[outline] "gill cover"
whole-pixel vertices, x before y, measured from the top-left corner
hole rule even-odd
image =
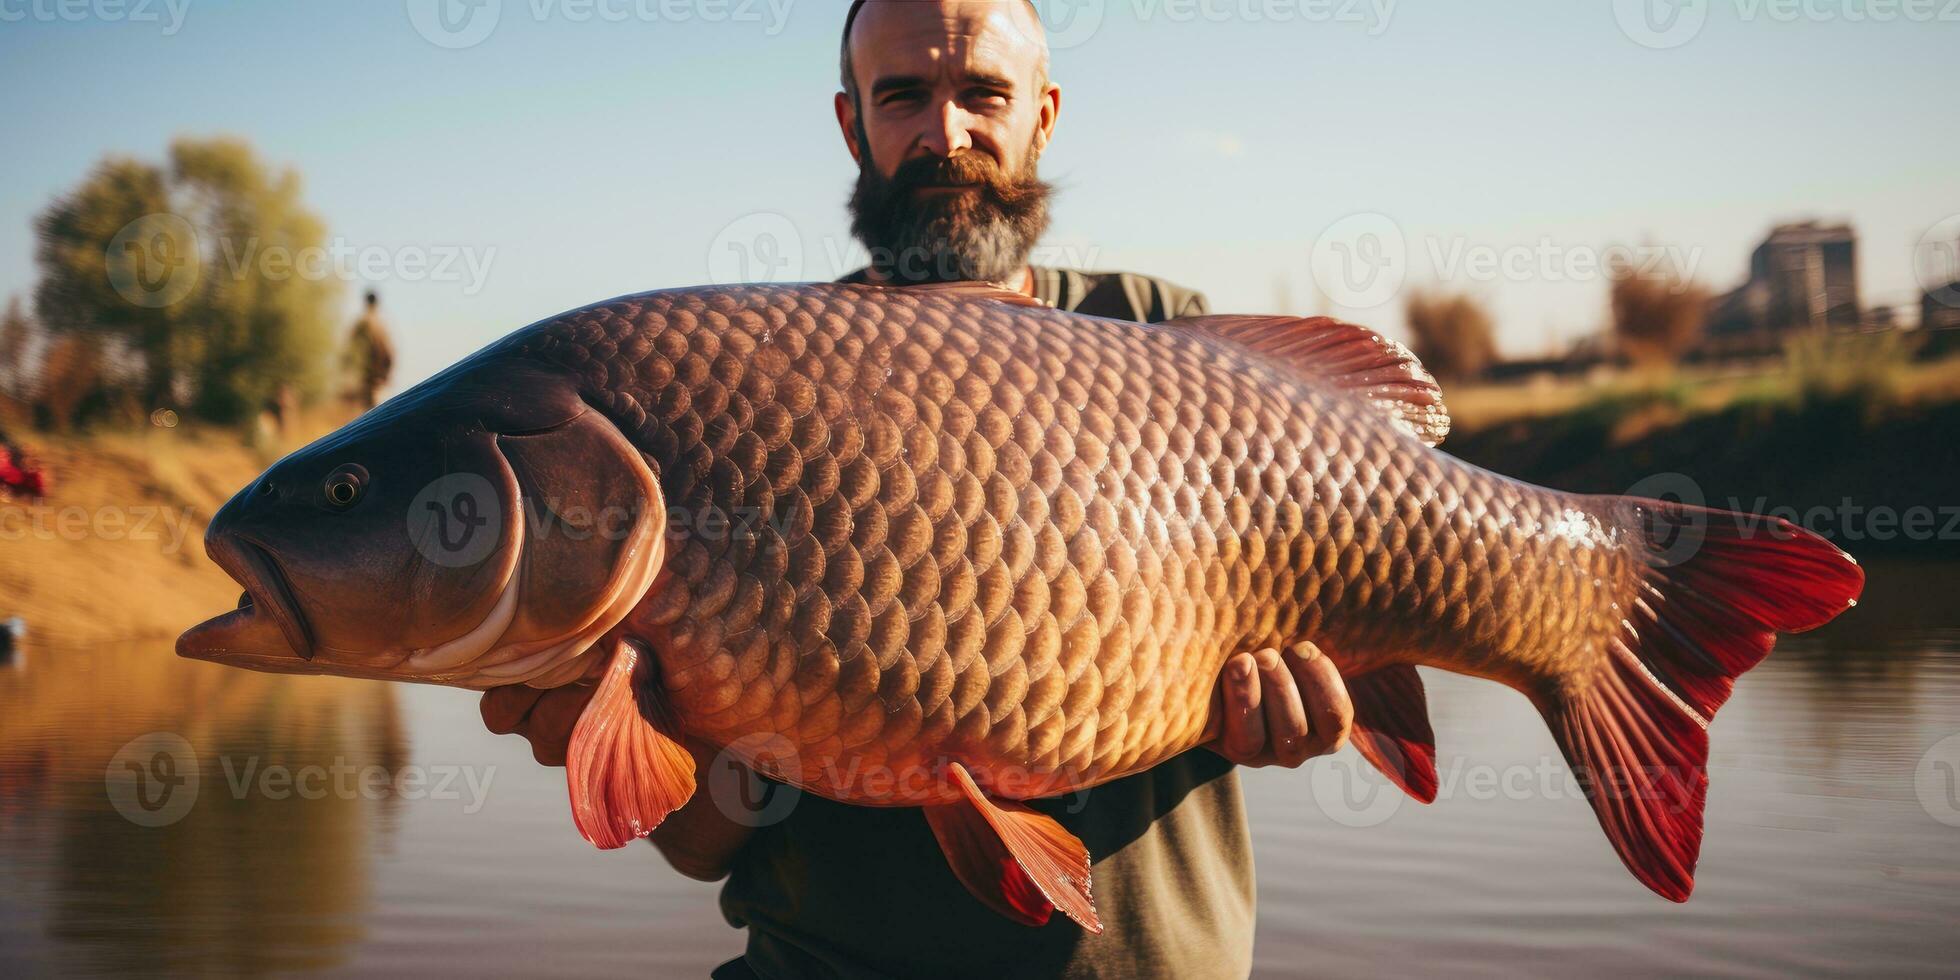
[[[649,589],[664,557],[665,516],[660,489],[646,461],[609,419],[588,408],[564,423],[542,431],[498,434],[497,445],[519,489],[524,543],[512,584],[517,597],[514,617],[500,649],[483,663],[478,672],[491,683],[508,683],[541,667],[563,668],[563,675],[529,676],[530,682],[544,687],[576,678],[586,667],[570,670],[569,656],[583,651],[626,616]]]

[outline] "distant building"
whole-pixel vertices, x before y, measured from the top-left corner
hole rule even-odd
[[[1861,317],[1856,262],[1857,236],[1849,225],[1804,222],[1776,226],[1753,253],[1748,280],[1740,287],[1711,301],[1706,331],[1711,340],[1829,326],[1857,327]]]
[[[1960,239],[1938,245],[1926,246],[1926,252],[1915,254],[1918,276],[1928,287],[1921,297],[1921,330],[1960,330],[1960,278],[1938,286],[1930,285],[1952,276],[1960,275]],[[1922,258],[1926,260],[1924,264],[1917,262]]]
[[[1924,330],[1960,330],[1960,279],[1938,289],[1928,291],[1922,294],[1920,328]]]

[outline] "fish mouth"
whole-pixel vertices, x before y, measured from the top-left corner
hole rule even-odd
[[[260,669],[283,670],[301,669],[314,658],[314,644],[309,624],[294,598],[281,569],[265,548],[247,539],[226,535],[208,543],[209,556],[245,590],[236,609],[194,627],[179,638],[176,649],[180,656]]]

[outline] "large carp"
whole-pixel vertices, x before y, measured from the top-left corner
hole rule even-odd
[[[583,688],[567,759],[575,825],[602,848],[643,836],[694,792],[694,763],[681,738],[725,748],[769,776],[851,804],[922,807],[957,874],[982,902],[1022,921],[1044,922],[1054,907],[1096,930],[1086,849],[1051,819],[1015,801],[1089,787],[1158,764],[1211,738],[1215,679],[1230,654],[1313,640],[1335,661],[1353,694],[1358,749],[1421,800],[1437,792],[1433,744],[1417,664],[1484,677],[1519,689],[1542,711],[1621,859],[1644,884],[1674,901],[1688,896],[1701,839],[1708,720],[1780,632],[1818,627],[1854,603],[1864,576],[1847,554],[1788,523],[1625,497],[1573,495],[1509,480],[1433,450],[1449,424],[1437,386],[1408,352],[1366,329],[1326,319],[1211,317],[1146,325],[1069,314],[975,283],[902,289],[827,284],[683,289],[618,298],[528,326],[279,462],[230,501],[209,525],[207,550],[247,591],[240,608],[186,632],[180,654],[261,670],[352,675],[479,688],[519,715],[551,688]]]

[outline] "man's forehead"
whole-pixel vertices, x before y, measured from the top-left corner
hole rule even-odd
[[[874,84],[880,77],[903,76],[931,77],[949,71],[995,76],[1014,81],[1024,80],[1038,67],[1045,53],[1039,38],[1040,25],[1023,0],[964,0],[944,3],[931,0],[873,0],[860,11],[850,35],[852,59],[860,84]]]

